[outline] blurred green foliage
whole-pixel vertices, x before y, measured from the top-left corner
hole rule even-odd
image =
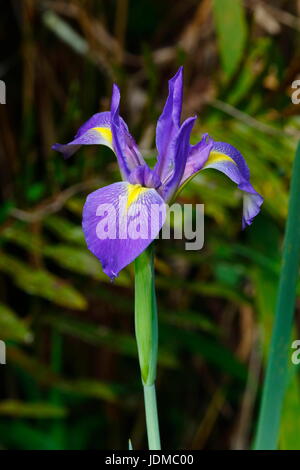
[[[2,385],[0,395],[0,447],[11,449],[127,449],[129,436],[135,449],[146,447],[144,416],[133,324],[133,266],[128,266],[113,285],[102,272],[99,263],[86,249],[81,229],[81,210],[87,193],[120,178],[113,153],[104,148],[85,148],[67,162],[51,150],[52,143],[70,141],[80,124],[96,112],[108,109],[112,82],[117,80],[122,90],[122,113],[149,161],[153,163],[155,123],[167,94],[167,81],[182,63],[185,67],[184,116],[197,112],[200,119],[193,138],[196,143],[204,132],[238,147],[248,161],[254,187],[266,198],[262,213],[244,234],[241,230],[241,194],[224,176],[210,170],[194,178],[179,196],[182,202],[205,203],[205,247],[199,252],[185,251],[182,240],[158,241],[156,265],[160,329],[158,395],[162,437],[165,448],[249,448],[255,428],[260,388],[272,326],[292,161],[300,130],[299,108],[290,102],[291,84],[300,72],[297,13],[300,9],[299,2],[246,2],[234,0],[190,0],[183,2],[138,0],[32,1],[8,1],[2,6],[0,37],[7,46],[0,51],[0,77],[7,83],[7,105],[0,105],[1,224],[0,231],[0,338],[7,342],[7,364],[0,367]],[[282,420],[280,447],[300,450],[299,407],[299,376],[294,372],[288,389]]]

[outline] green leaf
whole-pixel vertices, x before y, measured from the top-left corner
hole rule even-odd
[[[284,246],[282,258],[282,264],[279,283],[269,357],[264,383],[255,445],[255,449],[271,450],[277,448],[279,435],[282,406],[286,390],[290,349],[296,300],[297,281],[299,276],[300,256],[300,202],[298,194],[300,179],[300,143],[299,141],[293,166],[288,215],[285,232]]]
[[[132,336],[121,333],[100,325],[95,326],[94,324],[61,315],[44,315],[42,321],[53,326],[56,329],[61,332],[80,339],[88,343],[96,346],[100,345],[104,345],[111,350],[116,351],[131,357],[137,357],[137,348],[135,339]],[[158,360],[159,364],[166,367],[171,368],[177,367],[178,363],[176,356],[169,351],[161,347],[159,351]]]
[[[51,215],[46,218],[44,222],[45,226],[60,239],[68,242],[80,245],[85,246],[85,242],[81,224],[76,225],[70,222],[66,219],[60,216],[56,215]]]
[[[43,252],[46,256],[54,261],[61,266],[73,272],[81,274],[90,276],[98,280],[104,279],[105,275],[102,270],[100,262],[86,249],[82,249],[78,247],[75,247],[67,245],[46,246]]]
[[[300,405],[300,388],[298,378],[296,374],[294,374],[291,379],[286,395],[283,405],[281,425],[280,432],[280,448],[284,450],[300,450],[300,421],[297,417],[299,413]]]
[[[233,74],[236,70],[241,60],[245,46],[247,35],[247,27],[244,9],[242,0],[213,0],[213,10],[218,40],[218,45],[222,64],[225,76],[227,79],[231,78]]]
[[[87,396],[95,398],[103,399],[109,402],[115,402],[118,400],[118,396],[122,394],[122,387],[114,386],[113,384],[109,384],[95,380],[83,379],[78,380],[62,382],[59,387],[61,391],[65,391],[65,392]]]
[[[18,318],[18,316],[9,308],[5,304],[0,304],[0,325],[1,339],[18,341],[27,343],[32,340],[32,334],[24,321]]]
[[[16,223],[7,227],[2,230],[1,237],[6,241],[11,242],[21,247],[30,252],[36,253],[40,252],[41,248],[40,239],[38,242],[33,235],[27,228],[25,224]]]
[[[0,402],[0,415],[10,416],[10,417],[43,419],[54,418],[61,418],[66,416],[67,410],[63,407],[46,403],[27,403],[16,400],[5,400]]]
[[[67,44],[75,51],[79,54],[83,55],[87,55],[89,49],[88,44],[85,39],[80,36],[67,22],[62,19],[56,14],[50,10],[47,10],[42,17],[43,23],[56,35],[63,41]]]
[[[29,294],[44,298],[58,305],[69,308],[81,310],[85,309],[87,305],[86,301],[82,295],[69,284],[65,281],[42,269],[35,269],[19,261],[15,258],[2,253],[0,259],[0,270],[11,276],[18,287]]]
[[[250,93],[256,82],[259,78],[264,68],[266,67],[267,55],[268,50],[272,44],[271,38],[259,38],[254,41],[248,56],[242,68],[232,86],[228,91],[225,101],[235,106],[235,105]],[[247,103],[247,107],[251,103]]]
[[[110,282],[110,278],[104,274],[100,263],[95,256],[90,253],[85,244],[81,228],[80,228],[57,216],[52,216],[47,219],[46,225],[59,236],[72,244],[67,244],[45,245],[40,240],[36,240],[24,225],[15,224],[4,229],[1,234],[2,238],[23,248],[31,253],[38,253],[50,259],[60,266],[71,272],[81,274],[108,283]],[[123,270],[116,280],[116,284],[126,286],[130,284],[127,271]],[[84,244],[84,247],[74,246],[79,245]]]
[[[95,280],[110,283],[110,279],[102,270],[101,264],[97,258],[89,252],[88,248],[81,248],[68,245],[55,245],[44,247],[43,254],[48,258],[49,258],[57,264],[71,272],[91,277]],[[129,286],[130,282],[126,271],[124,269],[115,281],[116,285]]]
[[[273,263],[277,267],[279,248],[279,234],[277,228],[273,222],[261,219],[256,226],[256,237],[253,233],[249,234],[249,238],[256,246],[259,242],[260,251],[266,254],[265,260],[269,259],[269,263],[260,263],[259,252],[249,246],[249,253],[253,252],[252,260],[257,263],[251,271],[252,280],[254,284],[256,295],[255,299],[259,315],[259,322],[263,340],[262,344],[263,358],[265,364],[266,362],[271,340],[272,326],[274,319],[274,313],[276,305],[276,296],[278,285],[279,269],[270,269]],[[293,368],[289,367],[290,371],[289,373],[290,377],[283,406],[280,431],[280,448],[286,450],[293,450],[300,449],[300,422],[295,417],[300,406],[300,401],[299,386],[297,374],[291,372]]]

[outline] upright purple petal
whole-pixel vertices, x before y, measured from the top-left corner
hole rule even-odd
[[[170,171],[169,175],[164,183],[161,191],[160,192],[165,200],[168,201],[170,200],[177,190],[184,174],[185,169],[190,146],[189,142],[190,140],[190,135],[195,121],[197,117],[196,116],[187,119],[182,125],[175,139],[174,145],[175,153],[174,168]]]
[[[111,127],[113,140],[113,144],[123,178],[127,180],[132,169],[140,165],[145,165],[145,161],[140,153],[136,144],[132,136],[131,136],[125,123],[119,116],[120,98],[120,91],[117,85],[113,84],[113,88],[111,104]]]
[[[169,82],[169,94],[162,113],[157,122],[156,135],[156,144],[158,152],[158,161],[156,167],[157,172],[161,179],[163,181],[174,164],[175,150],[174,140],[180,127],[180,120],[182,108],[183,86],[183,69],[181,66],[176,74]]]
[[[166,207],[164,201],[154,188],[145,188],[125,182],[119,182],[99,189],[88,196],[83,211],[83,229],[88,248],[102,263],[103,271],[113,280],[122,269],[134,260],[155,239],[165,220],[166,214]]]
[[[208,159],[202,169],[211,168],[216,169],[224,173],[234,182],[235,182],[240,190],[244,191],[243,204],[243,215],[242,224],[243,228],[251,224],[254,218],[259,212],[264,199],[260,194],[256,192],[250,182],[250,172],[245,160],[241,154],[236,148],[229,144],[221,142],[214,142]]]
[[[201,140],[197,144],[190,147],[184,173],[180,182],[180,186],[185,185],[189,179],[197,174],[202,168],[206,162],[208,158],[214,142],[208,135],[209,134],[204,134]]]

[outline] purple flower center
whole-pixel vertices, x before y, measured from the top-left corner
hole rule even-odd
[[[156,172],[151,169],[146,165],[141,165],[136,167],[131,171],[131,172],[128,178],[128,182],[132,184],[140,184],[142,187],[158,189],[161,185],[162,184],[160,179]]]

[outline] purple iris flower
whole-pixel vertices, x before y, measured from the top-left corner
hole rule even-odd
[[[156,131],[157,162],[153,169],[146,164],[126,124],[119,114],[120,92],[117,86],[113,85],[111,105],[110,111],[95,114],[79,129],[73,141],[65,145],[55,144],[52,149],[62,152],[67,159],[83,145],[100,144],[110,147],[116,155],[123,181],[99,189],[88,196],[83,211],[83,229],[88,248],[101,261],[104,272],[112,279],[116,277],[122,269],[134,260],[157,236],[165,220],[166,214],[166,206],[186,183],[201,170],[209,168],[217,169],[226,174],[244,192],[242,224],[244,228],[251,223],[260,210],[264,199],[254,189],[250,182],[250,172],[244,159],[238,150],[228,143],[216,142],[206,134],[197,145],[190,145],[190,135],[197,116],[190,117],[181,124],[182,99],[183,95],[183,69],[182,66],[169,82],[169,94],[162,113],[158,120]],[[150,227],[145,237],[125,236],[138,217],[139,225]],[[111,229],[106,237],[99,237],[99,225],[103,220]],[[152,205],[160,209],[160,215],[154,223],[151,219]]]

